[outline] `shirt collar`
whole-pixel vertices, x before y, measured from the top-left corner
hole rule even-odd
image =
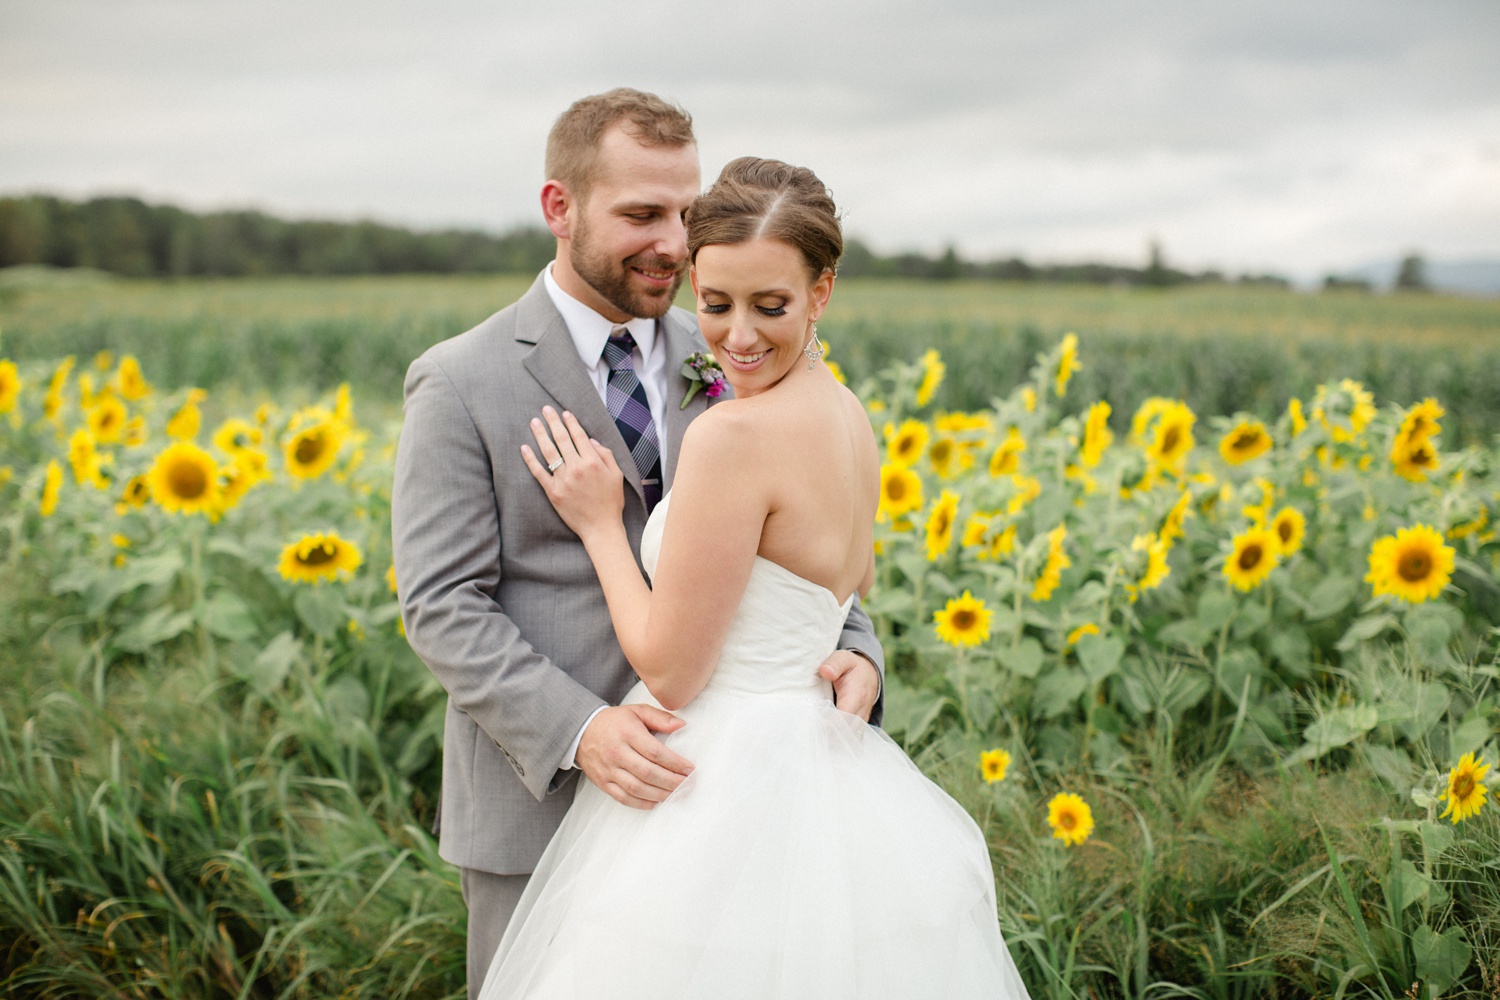
[[[551,300],[563,318],[580,356],[588,366],[594,366],[600,361],[607,341],[615,324],[562,289],[552,274],[552,266],[550,262],[544,271],[544,283]],[[653,349],[657,328],[656,319],[633,317],[624,325],[631,334],[644,359],[649,357]]]

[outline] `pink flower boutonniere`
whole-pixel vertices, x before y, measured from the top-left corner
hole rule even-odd
[[[687,378],[690,383],[688,390],[680,404],[679,409],[685,409],[701,389],[710,398],[716,398],[724,392],[727,382],[723,371],[711,354],[703,352],[695,352],[686,358],[680,370],[683,377]]]

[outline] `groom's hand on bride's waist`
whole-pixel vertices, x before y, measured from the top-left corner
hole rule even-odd
[[[859,653],[852,650],[835,650],[818,668],[819,675],[832,683],[836,707],[868,722],[881,690],[881,680],[879,672],[871,661]]]
[[[588,724],[579,743],[575,763],[593,783],[622,804],[648,810],[667,798],[693,769],[692,763],[670,750],[654,734],[674,732],[686,724],[676,716],[649,705],[634,704],[602,709]]]

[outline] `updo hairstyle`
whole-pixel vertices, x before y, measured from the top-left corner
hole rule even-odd
[[[763,238],[783,241],[800,252],[814,280],[825,271],[835,272],[843,250],[843,237],[837,209],[828,189],[811,170],[768,159],[742,156],[726,165],[712,187],[692,203],[687,216],[687,242],[690,262],[695,262],[698,251],[704,246],[740,244]]]

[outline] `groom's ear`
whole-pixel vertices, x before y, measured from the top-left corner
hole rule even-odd
[[[557,239],[569,239],[571,234],[570,211],[574,203],[573,195],[562,181],[548,179],[541,190],[540,201],[544,218],[549,229]]]

